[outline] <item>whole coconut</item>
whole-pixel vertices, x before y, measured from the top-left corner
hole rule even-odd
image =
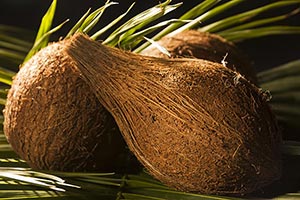
[[[168,35],[160,39],[157,43],[164,48],[169,52],[171,56],[170,58],[196,58],[203,59],[223,64],[225,66],[240,73],[253,83],[257,83],[256,73],[254,68],[251,64],[247,56],[234,44],[230,42],[218,35],[206,32],[202,32],[194,30],[188,30],[181,32],[174,35]],[[164,58],[169,58],[168,55],[162,52],[156,47],[152,45],[147,48],[140,53],[144,55],[157,57]]]
[[[82,73],[84,78],[93,90],[102,104],[112,113],[129,147],[151,174],[164,183],[179,190],[213,194],[246,194],[261,188],[271,183],[280,177],[281,167],[280,155],[281,137],[275,118],[268,105],[262,91],[238,73],[215,62],[197,59],[166,59],[142,56],[102,45],[82,35],[77,35],[66,42],[65,50],[72,58]]]
[[[107,170],[111,171],[116,157],[123,150],[125,145],[113,118],[99,102],[89,87],[81,78],[78,69],[72,64],[72,60],[65,56],[60,43],[54,43],[40,51],[27,62],[22,67],[14,78],[11,89],[9,91],[4,113],[4,131],[7,138],[12,147],[18,155],[28,163],[32,168],[36,169],[66,171],[99,171]]]

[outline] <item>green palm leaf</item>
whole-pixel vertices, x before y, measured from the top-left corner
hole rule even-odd
[[[0,64],[1,66],[6,68],[6,69],[10,68],[15,70],[18,65],[22,63],[26,55],[30,50],[32,43],[30,42],[34,38],[30,35],[33,34],[29,31],[23,29],[5,25],[0,25]]]
[[[93,13],[89,14],[85,19],[84,17],[86,14],[78,21],[80,22],[76,24],[69,34],[72,35],[72,30],[76,30],[75,32],[81,32],[88,33],[97,23],[101,17],[103,13],[109,6],[117,4],[118,3],[107,1],[105,5],[96,10]],[[78,26],[77,31],[76,29],[77,25]],[[82,24],[80,24],[81,22],[82,20]]]
[[[34,48],[31,49],[25,59],[25,61],[27,60],[41,48],[47,46],[49,39],[50,34],[45,34],[51,29],[52,25],[52,22],[54,18],[56,7],[57,2],[58,1],[54,0],[53,1],[51,5],[46,13],[43,17],[34,43]]]
[[[300,111],[300,60],[295,60],[277,67],[266,70],[261,72],[257,75],[260,87],[261,87],[265,90],[271,91],[271,97],[270,104],[279,121],[284,123],[291,127],[299,127]]]
[[[214,32],[219,32],[234,26],[245,23],[252,19],[256,16],[267,11],[270,11],[274,9],[297,4],[300,4],[300,1],[294,0],[290,0],[292,1],[286,0],[288,1],[280,1],[273,3],[268,4],[264,6],[237,14],[218,21],[205,26],[200,28],[201,31]],[[231,1],[234,2],[236,1]]]
[[[126,46],[131,48],[130,49],[134,48],[135,47],[123,41],[125,40],[137,31],[143,28],[149,24],[150,23],[158,19],[163,16],[179,7],[181,3],[173,5],[168,4],[172,1],[168,0],[163,3],[153,7],[149,9],[138,14],[124,23],[111,34],[108,38],[104,40],[103,44],[109,45],[112,46],[117,46],[117,45],[121,48],[127,49],[126,48]],[[140,35],[137,36],[140,37]]]

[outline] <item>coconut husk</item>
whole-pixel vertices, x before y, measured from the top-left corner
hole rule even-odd
[[[234,43],[230,42],[218,35],[206,32],[202,32],[194,30],[188,30],[181,32],[174,35],[168,35],[160,39],[157,43],[168,51],[170,55],[165,54],[154,45],[150,46],[141,52],[142,55],[152,56],[156,57],[167,58],[196,58],[203,59],[219,63],[229,68],[238,72],[244,76],[253,83],[257,83],[256,72],[249,59]]]
[[[108,109],[114,117],[130,149],[153,176],[169,186],[179,190],[212,194],[246,194],[269,184],[279,178],[281,169],[280,152],[281,136],[275,119],[267,103],[263,92],[238,73],[214,62],[196,59],[166,59],[147,57],[104,46],[82,35],[77,35],[65,42],[67,52],[82,73],[83,77],[93,90],[101,103]]]
[[[72,60],[65,54],[61,43],[54,43],[40,51],[27,62],[22,67],[14,78],[11,89],[9,91],[4,113],[4,132],[9,142],[17,154],[29,164],[32,168],[37,169],[61,171],[112,171],[115,164],[114,161],[117,156],[124,148],[125,144],[116,124],[114,120],[107,110],[101,105],[89,87],[82,79],[79,71],[72,62]]]

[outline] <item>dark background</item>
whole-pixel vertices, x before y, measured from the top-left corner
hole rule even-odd
[[[295,59],[300,59],[300,34],[298,35],[290,35],[272,36],[249,40],[238,44],[242,50],[249,55],[256,67],[257,71],[259,71],[279,65]],[[53,0],[0,0],[0,23],[3,24],[18,26],[37,31],[41,18],[47,10],[52,1]],[[58,25],[66,19],[70,18],[70,21],[59,34],[63,34],[90,8],[94,10],[104,4],[105,0],[58,0],[57,10],[55,18],[54,25]],[[131,11],[128,17],[132,16],[136,13],[140,12],[160,2],[156,0],[149,1],[151,0],[116,0],[119,4],[107,9],[99,25],[99,27],[103,26],[120,14],[126,11],[129,6],[134,2],[136,2],[135,6]],[[182,6],[165,17],[167,18],[178,17],[189,9],[200,3],[202,0],[193,1],[173,0],[172,4],[183,2]],[[238,6],[228,13],[224,13],[224,16],[232,14],[260,5],[272,2],[271,0],[248,0],[243,4]],[[300,15],[299,14],[283,21],[277,22],[277,24],[292,25],[296,25],[300,26]],[[273,11],[277,13],[282,12],[279,10]]]

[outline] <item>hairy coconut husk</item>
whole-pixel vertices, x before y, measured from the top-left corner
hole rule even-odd
[[[194,30],[187,30],[174,35],[168,35],[160,39],[157,43],[161,46],[165,48],[170,54],[171,58],[198,58],[220,63],[229,68],[238,72],[244,76],[253,83],[257,83],[257,79],[255,70],[251,63],[247,57],[237,46],[218,35],[206,32],[202,32]],[[158,48],[152,45],[147,48],[140,53],[143,55],[165,58],[169,58],[168,55],[159,50]]]
[[[104,46],[82,35],[77,35],[65,42],[66,50],[76,64],[102,104],[112,113],[129,147],[146,168],[158,179],[164,183],[179,190],[215,194],[243,194],[251,192],[266,185],[279,178],[281,169],[280,158],[280,150],[281,138],[275,118],[270,109],[262,92],[238,73],[216,63],[204,60],[192,59],[164,59],[147,57]]]
[[[9,91],[4,113],[4,132],[9,142],[17,154],[29,164],[33,169],[40,169],[64,171],[99,171],[107,170],[111,171],[114,166],[115,157],[124,149],[125,144],[116,124],[114,120],[107,110],[101,105],[87,84],[81,79],[80,74],[70,58],[62,51],[63,47],[60,43],[55,43],[45,48],[30,59],[19,71],[13,81],[11,89]]]

